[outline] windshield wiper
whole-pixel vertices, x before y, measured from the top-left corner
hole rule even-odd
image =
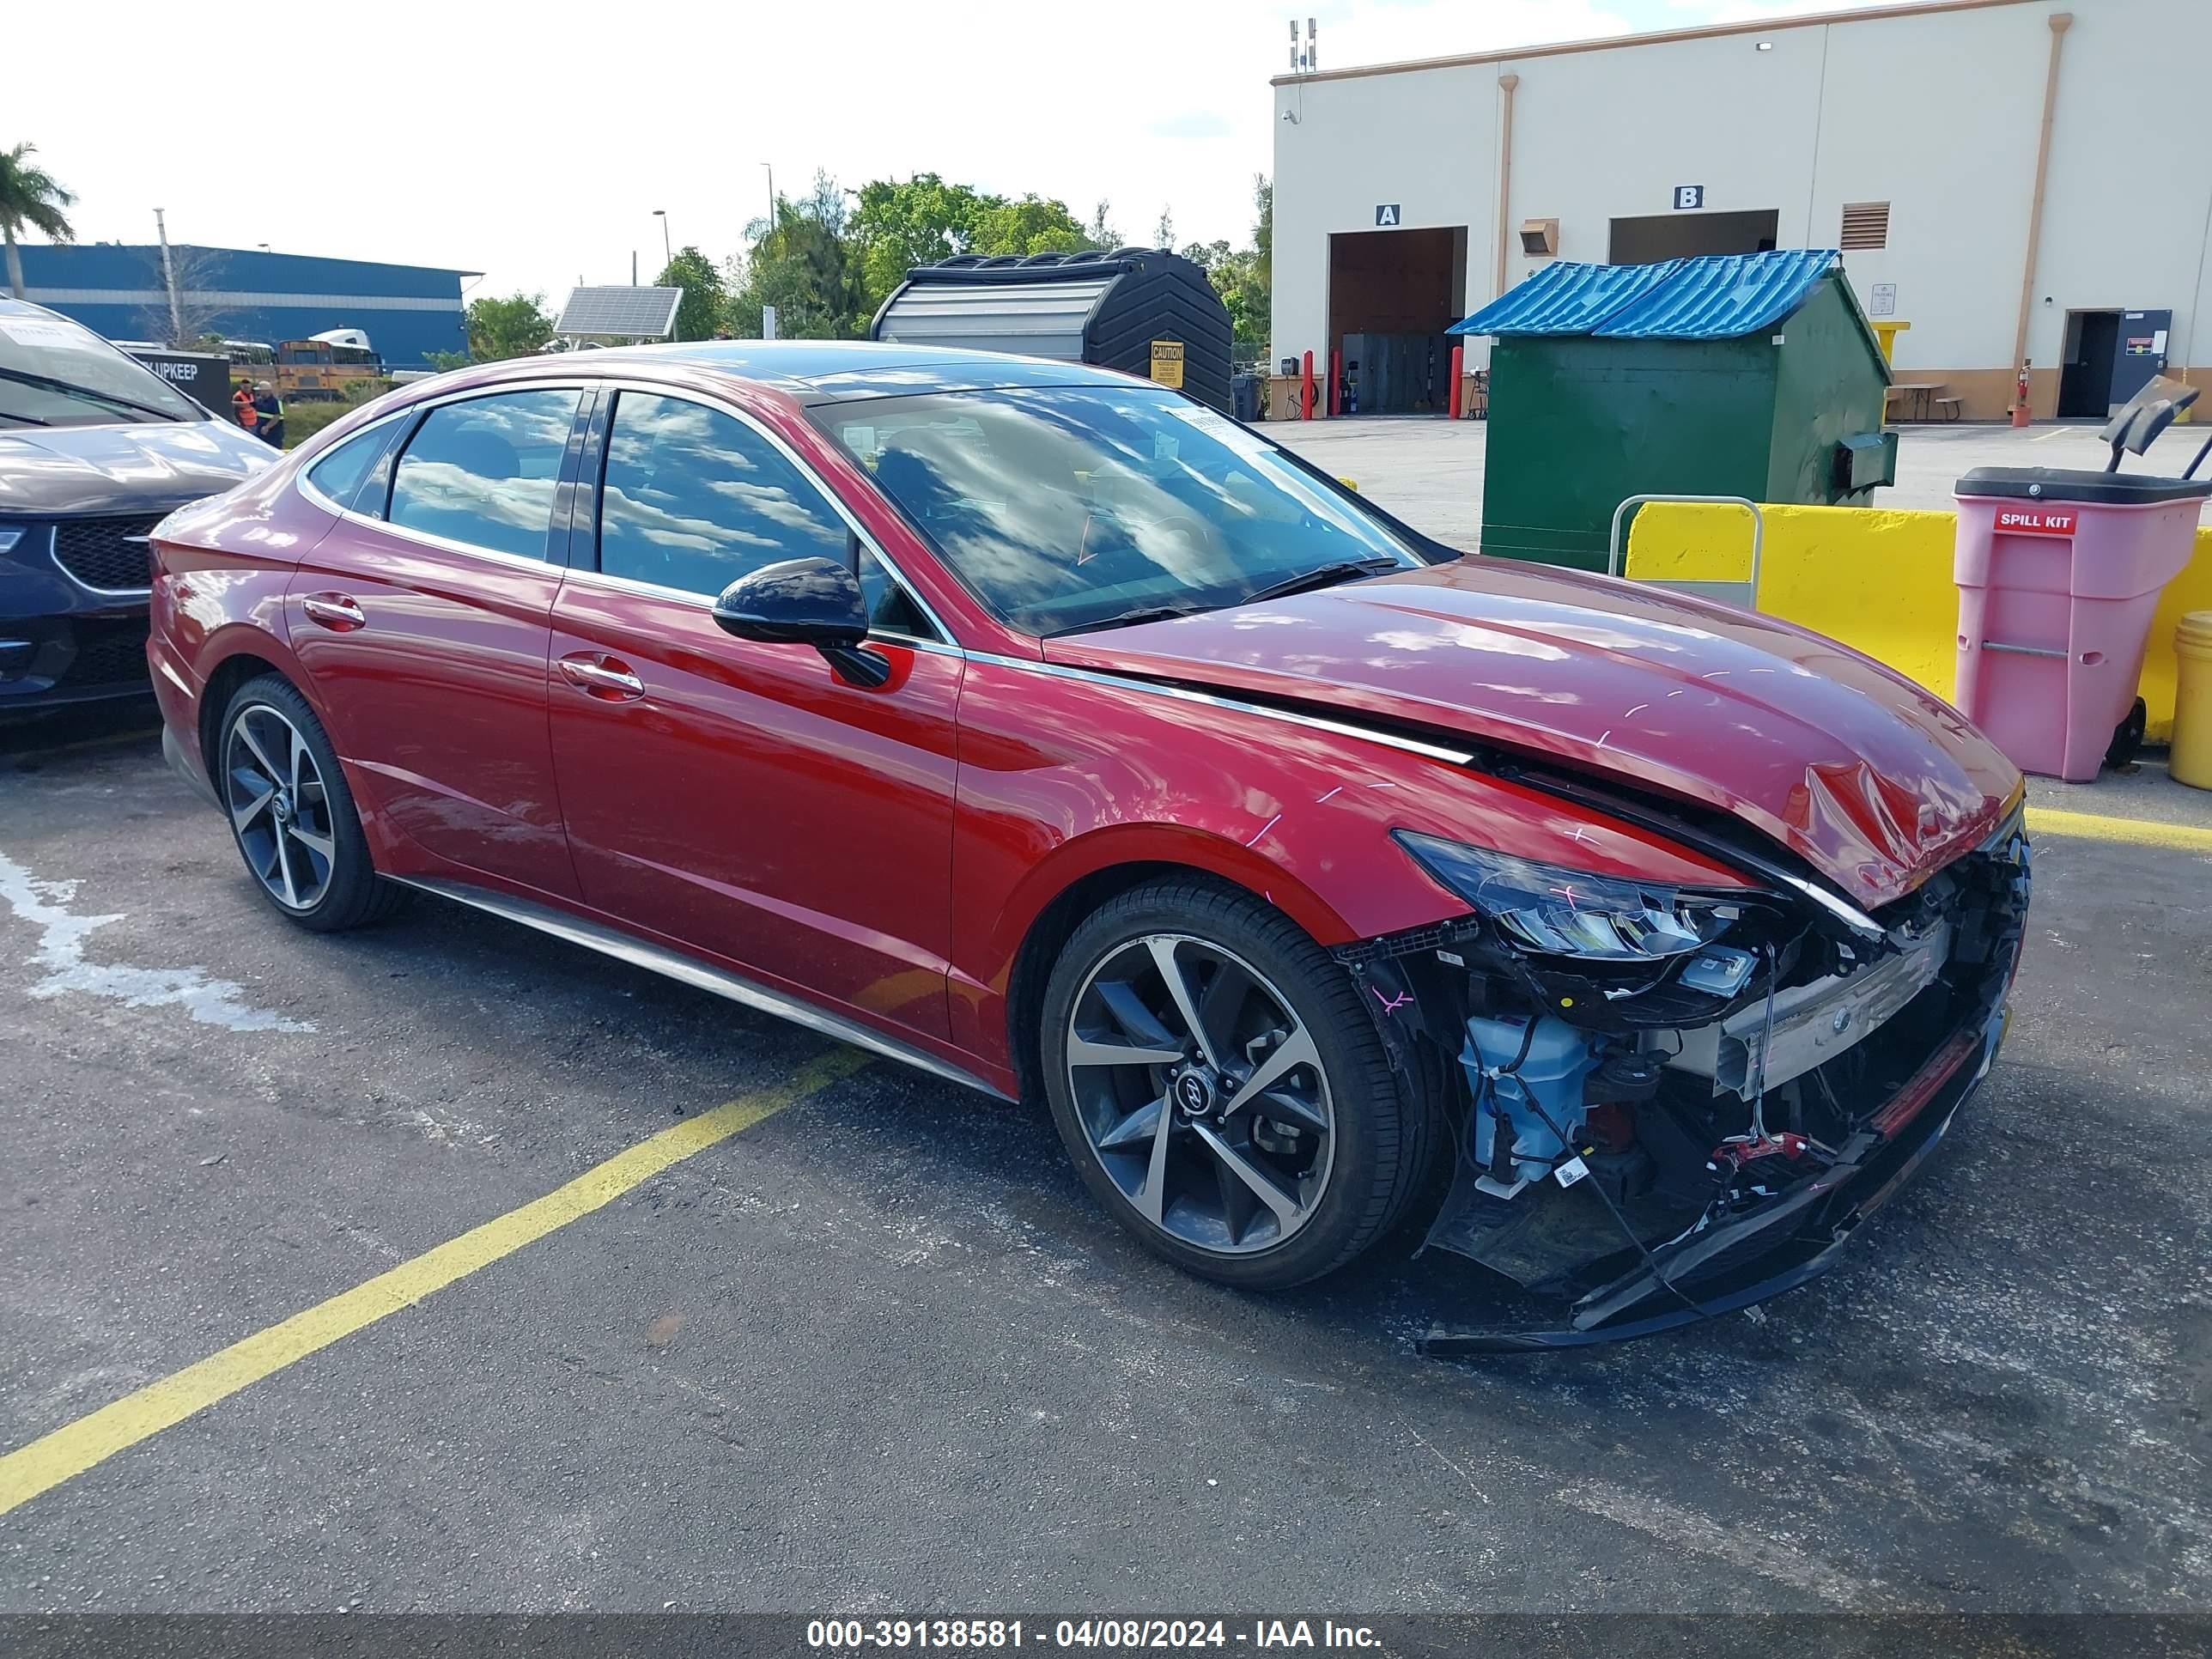
[[[1136,608],[1110,616],[1048,631],[1040,637],[1048,639],[1090,631],[1134,625],[1188,616],[1204,607],[1178,606],[1149,606]]]
[[[114,394],[106,393],[63,380],[0,366],[0,380],[54,391],[85,400],[132,410],[167,422],[180,422],[188,417]]]
[[[1390,569],[1404,568],[1397,559],[1379,556],[1360,560],[1334,562],[1255,591],[1237,603],[1249,605],[1334,584],[1345,580]]]

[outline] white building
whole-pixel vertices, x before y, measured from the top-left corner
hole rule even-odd
[[[2212,53],[2212,0],[1938,0],[1935,2],[1277,78],[1273,357],[1315,356],[1317,380],[1332,349],[1362,357],[1363,411],[1431,406],[1445,387],[1443,330],[1553,258],[1607,263],[1778,247],[1838,247],[1869,314],[1910,325],[1894,341],[1896,377],[1959,399],[1966,418],[2003,416],[2021,360],[2030,361],[2033,413],[2098,418],[2157,367],[2201,385],[2212,376],[2212,177],[2203,90]]]

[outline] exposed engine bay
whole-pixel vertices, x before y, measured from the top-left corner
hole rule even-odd
[[[1771,849],[1737,848],[1735,863],[1765,877],[1757,889],[1704,894],[1589,877],[1425,837],[1400,837],[1410,853],[1474,907],[1465,921],[1346,948],[1338,955],[1366,987],[1395,1064],[1443,1115],[1454,1161],[1450,1186],[1424,1246],[1454,1251],[1567,1308],[1560,1326],[1432,1331],[1431,1352],[1555,1346],[1632,1336],[1751,1304],[1821,1272],[1843,1239],[1935,1144],[1996,1053],[2029,901],[2028,849],[2017,802],[1981,847],[1936,871],[1905,897],[1869,914],[1792,878]]]

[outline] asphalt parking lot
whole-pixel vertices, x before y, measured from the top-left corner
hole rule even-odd
[[[1458,1364],[1422,1358],[1414,1344],[1431,1317],[1482,1317],[1499,1304],[1449,1256],[1407,1261],[1408,1240],[1322,1289],[1258,1300],[1198,1284],[1144,1255],[1087,1202],[1044,1117],[855,1057],[714,998],[431,900],[372,933],[321,939],[283,926],[253,896],[220,821],[168,774],[143,715],[0,736],[0,1073],[9,1174],[0,1194],[1,1611],[641,1609],[899,1612],[1050,1606],[1089,1609],[2202,1611],[2212,1575],[2212,1121],[2203,1085],[2212,969],[2212,836],[2195,796],[2155,775],[2036,797],[2040,806],[2173,821],[2143,842],[2045,833],[2012,1041],[1952,1141],[1831,1277],[1766,1309],[1616,1349]],[[534,1242],[515,1212],[687,1122],[712,1134],[759,1117],[649,1175],[629,1167]],[[267,1372],[160,1428],[161,1380],[255,1340]],[[428,1261],[451,1282],[361,1314],[356,1287]]]
[[[1479,546],[1488,422],[1419,416],[1385,416],[1268,424],[1267,431],[1320,465],[1355,481],[1362,491],[1410,523],[1453,546],[1471,550]],[[2111,453],[2090,426],[2047,424],[2022,428],[1962,422],[1901,426],[1897,484],[1875,492],[1875,506],[1891,509],[1953,509],[1954,482],[1976,465],[2040,466],[2101,470]],[[2207,435],[2202,422],[2168,428],[2142,457],[2126,456],[2124,471],[2179,475],[2187,466]]]

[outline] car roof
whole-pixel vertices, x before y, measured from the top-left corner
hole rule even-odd
[[[860,398],[1008,387],[1081,385],[1127,386],[1132,376],[1089,365],[1000,353],[872,341],[757,340],[674,343],[608,349],[583,355],[563,354],[562,360],[598,370],[628,360],[690,366],[774,386],[805,404]]]

